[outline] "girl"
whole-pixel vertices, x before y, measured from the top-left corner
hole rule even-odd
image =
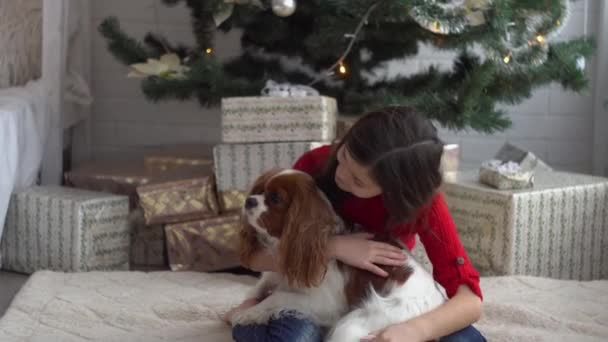
[[[436,281],[444,287],[449,300],[437,309],[410,320],[370,333],[367,340],[376,342],[385,341],[427,341],[437,339],[441,341],[485,341],[484,337],[470,325],[480,318],[482,296],[479,284],[479,274],[472,266],[458,237],[455,226],[439,188],[442,181],[440,166],[443,146],[431,121],[408,108],[392,107],[369,113],[358,120],[342,140],[335,147],[323,146],[305,154],[295,163],[294,168],[311,174],[328,197],[341,217],[347,221],[360,224],[370,233],[387,231],[399,239],[411,250],[417,233],[433,265],[433,275]],[[373,234],[353,234],[334,238],[329,244],[329,255],[349,265],[368,270],[382,276],[388,275],[377,265],[401,265],[405,260],[400,250],[390,245],[369,240]],[[235,341],[320,341],[323,333],[310,321],[289,316],[272,321],[263,326],[237,326],[232,330]],[[253,256],[252,268],[259,271],[276,270],[275,259],[264,251]],[[227,316],[256,304],[254,300],[247,300]]]

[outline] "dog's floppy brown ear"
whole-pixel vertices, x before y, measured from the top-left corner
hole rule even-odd
[[[261,246],[257,238],[257,234],[254,229],[247,221],[246,215],[242,214],[241,217],[241,228],[239,232],[239,256],[241,264],[246,267],[250,267],[251,259],[254,253],[259,250]],[[274,168],[264,173],[255,180],[247,196],[254,195],[258,195],[263,193],[266,184],[269,179],[281,171],[281,169]]]
[[[335,215],[329,203],[323,198],[313,182],[297,189],[288,211],[286,222],[279,245],[279,264],[281,272],[287,279],[291,286],[300,287],[298,286],[309,287],[318,285],[322,279],[327,269],[327,242],[336,223]]]

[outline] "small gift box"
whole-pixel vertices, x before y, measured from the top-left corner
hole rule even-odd
[[[266,142],[289,141],[332,141],[336,135],[336,126],[337,106],[335,98],[320,96],[287,97],[267,96],[259,97],[235,97],[222,99],[222,141],[231,143],[240,142]]]
[[[241,221],[240,214],[231,213],[222,216],[191,222],[168,225],[165,227],[170,268],[174,271],[182,271],[187,270],[208,272],[231,268],[240,265],[238,256],[239,232]]]
[[[140,204],[144,211],[146,224],[170,223],[190,221],[212,216],[216,216],[220,213],[215,188],[215,179],[211,174],[210,176],[146,185],[138,187],[137,192],[139,196]]]
[[[243,207],[247,196],[247,192],[239,190],[225,190],[227,191],[222,191],[218,193],[218,201],[223,212],[238,210]]]
[[[458,171],[460,155],[460,149],[458,144],[445,144],[440,164],[441,171],[445,180],[450,180],[455,178]]]
[[[501,190],[512,189],[524,189],[534,186],[534,175],[536,171],[553,171],[550,167],[531,152],[523,150],[507,142],[497,154],[494,159],[483,162],[479,172],[479,181],[485,184]]]
[[[518,164],[514,162],[503,162],[499,160],[491,160],[483,163],[479,171],[479,178],[480,182],[500,190],[513,189],[525,189],[533,186],[534,180],[534,174],[532,169],[524,169]]]

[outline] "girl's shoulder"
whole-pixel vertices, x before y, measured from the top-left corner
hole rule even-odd
[[[449,210],[443,194],[441,191],[438,191],[426,205],[421,208],[418,212],[417,219],[421,220],[422,219],[426,220],[430,219],[439,220],[444,219],[450,216]]]
[[[322,168],[325,163],[330,156],[331,155],[332,147],[331,145],[324,145],[313,149],[303,154],[296,162],[293,166],[294,169],[302,171],[311,174],[315,173]]]

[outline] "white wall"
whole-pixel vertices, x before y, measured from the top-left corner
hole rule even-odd
[[[134,37],[140,39],[149,31],[160,32],[172,42],[181,42],[192,45],[194,40],[191,30],[189,10],[183,5],[172,8],[162,5],[160,0],[94,0],[92,6],[92,87],[95,100],[92,111],[93,124],[92,135],[92,154],[95,159],[139,157],[148,147],[155,145],[189,142],[218,142],[220,137],[219,127],[220,117],[218,108],[207,109],[202,107],[195,101],[182,102],[178,101],[154,103],[148,102],[140,91],[139,80],[126,78],[129,69],[114,59],[106,49],[106,42],[97,31],[97,27],[102,20],[108,16],[117,16],[123,29]],[[215,49],[218,55],[226,57],[239,52],[239,41],[233,32],[231,37],[218,36]]]
[[[184,142],[219,142],[219,109],[202,109],[197,102],[164,102],[153,104],[146,101],[140,92],[137,80],[126,79],[127,68],[118,63],[106,50],[105,42],[95,30],[102,19],[110,15],[117,16],[125,30],[139,39],[148,31],[155,30],[166,35],[173,42],[179,41],[189,43],[193,41],[188,10],[183,6],[169,9],[162,5],[160,0],[105,0],[93,1],[92,18],[93,31],[92,50],[92,65],[93,89],[96,99],[93,109],[93,128],[92,151],[96,158],[116,157],[127,158],[138,156],[148,147],[153,145]],[[507,109],[513,121],[513,127],[505,132],[487,136],[473,132],[457,133],[442,130],[441,134],[445,141],[461,143],[463,168],[477,167],[480,161],[490,158],[506,140],[529,149],[556,168],[581,172],[591,172],[593,156],[593,103],[591,93],[582,96],[561,91],[559,86],[555,86],[537,90],[532,98],[517,106]],[[599,0],[579,0],[573,2],[570,19],[561,36],[567,38],[595,32],[597,25],[596,15]],[[433,52],[427,49],[422,51],[420,60],[408,60],[408,69],[414,71],[427,66],[431,63],[451,64],[451,54]],[[220,35],[217,40],[216,52],[224,58],[238,53],[239,44],[237,34],[226,37]],[[587,61],[591,69],[595,61]]]

